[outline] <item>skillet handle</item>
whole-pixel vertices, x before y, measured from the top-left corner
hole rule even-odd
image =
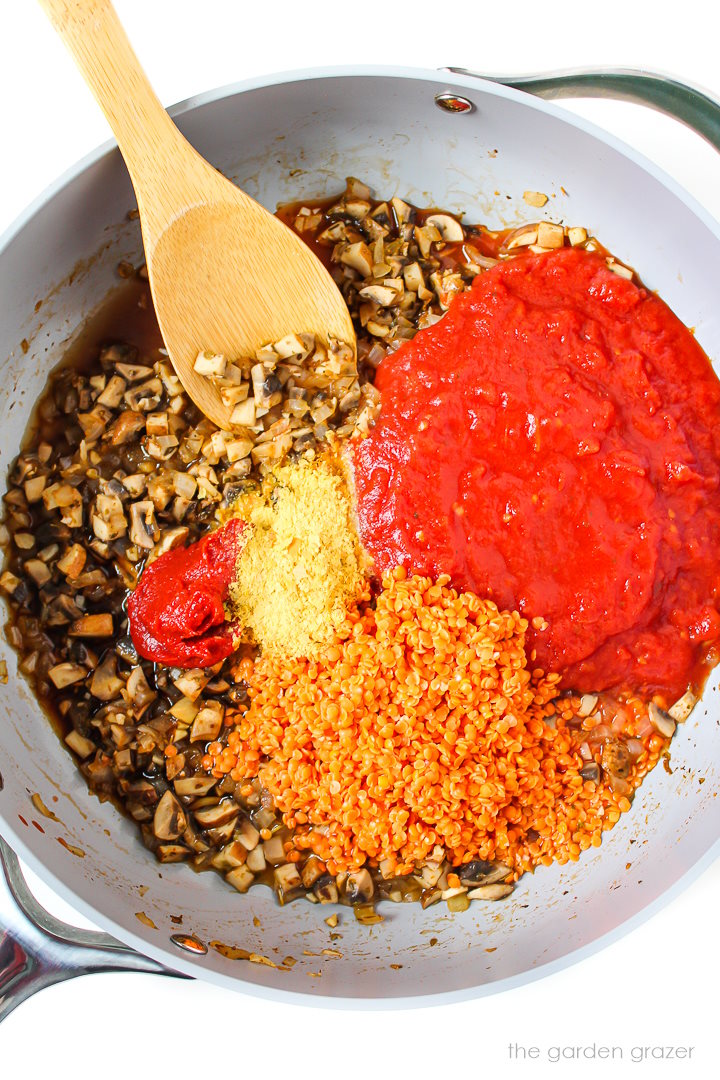
[[[17,857],[0,837],[0,1022],[17,1006],[43,988],[90,972],[129,971],[176,975],[156,962],[123,945],[105,933],[74,928],[56,919],[44,910],[32,895],[23,876]]]
[[[571,69],[554,72],[516,76],[499,76],[487,75],[462,68],[452,67],[447,69],[455,73],[484,79],[527,92],[547,100],[578,97],[622,100],[644,105],[677,119],[700,135],[720,152],[720,102],[707,91],[681,82],[667,75],[632,69]]]

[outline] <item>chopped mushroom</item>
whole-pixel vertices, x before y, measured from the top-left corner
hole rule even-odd
[[[433,227],[438,230],[444,242],[459,242],[463,240],[465,234],[462,225],[453,217],[447,214],[432,214],[426,217],[424,225]]]
[[[73,729],[65,738],[66,744],[82,759],[87,758],[95,752],[97,748],[95,743],[78,732]]]
[[[159,801],[155,810],[153,821],[153,831],[160,840],[174,840],[179,838],[185,830],[187,825],[187,819],[180,804],[170,791],[166,791]]]
[[[470,890],[467,895],[470,900],[478,899],[494,901],[505,898],[513,892],[514,886],[510,884],[497,884],[483,885]]]
[[[539,223],[537,230],[537,244],[544,249],[550,249],[559,248],[564,245],[564,230],[562,226],[544,221]]]
[[[676,728],[675,720],[665,711],[651,701],[648,708],[648,716],[655,730],[665,738],[670,738],[674,735]]]
[[[48,670],[48,675],[57,689],[61,689],[85,679],[88,674],[87,669],[77,664],[67,662],[63,662],[52,667]]]
[[[225,880],[238,891],[242,893],[246,892],[254,880],[254,875],[247,865],[243,865],[232,870],[225,875]]]
[[[142,501],[131,504],[130,511],[131,526],[129,535],[131,542],[142,548],[149,550],[154,547],[156,536],[155,511],[154,504],[150,501]]]
[[[698,700],[696,695],[689,689],[668,709],[668,714],[672,719],[678,723],[684,722],[689,716]]]

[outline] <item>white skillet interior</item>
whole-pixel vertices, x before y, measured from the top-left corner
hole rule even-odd
[[[301,901],[280,909],[264,888],[241,897],[215,877],[180,866],[158,866],[139,841],[135,828],[110,805],[93,798],[17,671],[13,651],[2,641],[0,655],[8,661],[9,685],[0,687],[1,832],[47,881],[96,922],[148,954],[200,977],[261,992],[366,1000],[490,992],[534,976],[612,933],[654,903],[709,854],[718,834],[717,763],[720,757],[717,678],[673,743],[671,774],[657,767],[618,826],[577,864],[525,876],[508,903],[480,905],[453,917],[440,905],[423,912],[417,905],[383,905],[384,923],[365,929],[343,908],[338,941],[330,942],[325,909]],[[717,283],[720,279],[720,242],[716,226],[664,177],[588,125],[522,95],[463,77],[394,69],[333,70],[273,77],[208,94],[174,110],[181,128],[203,154],[269,208],[284,200],[334,193],[349,173],[367,180],[380,193],[447,208],[496,226],[542,217],[587,227],[668,301],[713,358],[720,358]],[[33,206],[0,252],[0,432],[0,485],[18,448],[35,400],[75,329],[117,282],[114,269],[120,259],[141,260],[139,227],[125,218],[134,198],[117,150],[94,155]],[[290,972],[224,958],[213,949],[198,959],[176,951],[168,937],[179,930],[265,955],[278,964],[287,955],[298,960]],[[435,93],[457,89],[476,105],[469,115],[450,115],[435,107]],[[532,211],[521,199],[527,188],[546,192],[551,199],[543,211]],[[61,822],[38,815],[29,798],[37,791]],[[79,858],[57,842],[61,837],[85,853]],[[331,944],[343,958],[317,956]],[[150,917],[157,930],[137,920],[138,911]]]

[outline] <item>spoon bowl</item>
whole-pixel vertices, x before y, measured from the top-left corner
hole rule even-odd
[[[137,195],[149,281],[160,329],[173,366],[186,392],[205,415],[223,430],[230,429],[232,408],[224,403],[216,386],[193,369],[199,351],[224,354],[230,360],[254,356],[257,350],[292,333],[311,333],[325,346],[334,338],[356,347],[354,329],[345,301],[327,269],[298,235],[224,177],[184,139],[155,96],[109,0],[39,0],[75,60],[115,133]]]

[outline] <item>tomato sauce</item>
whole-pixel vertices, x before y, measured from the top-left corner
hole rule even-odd
[[[234,517],[225,525],[185,548],[172,550],[160,556],[144,570],[127,604],[131,637],[139,655],[162,664],[187,668],[212,666],[235,651],[237,626],[226,620],[224,605],[240,552],[245,523]]]
[[[477,277],[470,290],[456,298],[446,316],[382,361],[375,381],[383,396],[378,424],[353,451],[361,538],[381,570],[397,564],[434,577],[447,572],[455,583],[537,620],[528,635],[540,666],[563,673],[565,686],[584,691],[620,688],[675,697],[699,680],[720,632],[718,607],[720,524],[720,384],[696,339],[661,300],[633,282],[611,273],[600,254],[568,248],[506,260]]]

